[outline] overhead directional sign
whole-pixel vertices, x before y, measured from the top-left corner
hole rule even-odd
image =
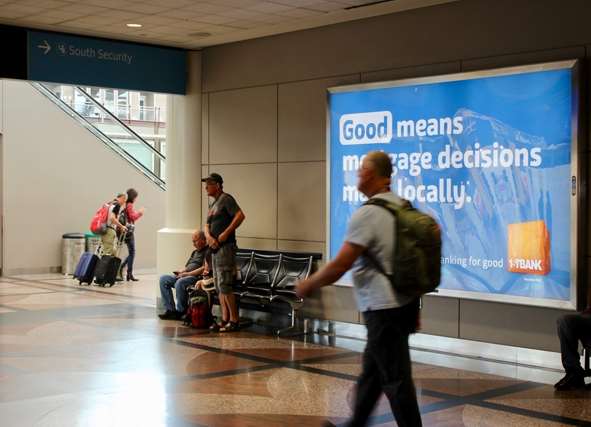
[[[31,80],[148,91],[179,94],[184,94],[186,89],[186,52],[180,49],[168,48],[100,39],[37,31],[28,31],[28,79]]]

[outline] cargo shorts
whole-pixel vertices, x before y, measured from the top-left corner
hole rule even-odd
[[[235,262],[236,246],[233,244],[227,244],[221,246],[216,253],[212,254],[213,271],[213,275],[217,291],[222,294],[227,295],[232,293],[236,270]]]

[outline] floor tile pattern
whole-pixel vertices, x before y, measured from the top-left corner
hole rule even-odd
[[[311,340],[276,338],[255,325],[237,333],[222,334],[188,328],[175,321],[161,321],[156,317],[157,276],[144,274],[137,283],[122,283],[109,288],[81,285],[58,274],[0,277],[0,412],[2,426],[254,426],[320,426],[326,420],[344,426],[349,415],[356,377],[360,373],[361,355],[358,350],[315,343]],[[591,425],[591,391],[555,392],[551,385],[465,370],[414,362],[413,370],[424,426],[528,426]],[[375,426],[396,426],[387,399],[381,398],[369,423]]]

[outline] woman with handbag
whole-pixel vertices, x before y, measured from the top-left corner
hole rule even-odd
[[[138,192],[135,189],[131,188],[127,190],[127,201],[125,207],[122,213],[125,224],[128,230],[125,238],[125,242],[128,248],[128,255],[121,266],[120,272],[121,280],[123,269],[126,265],[127,267],[126,281],[139,281],[133,275],[133,266],[136,252],[135,247],[135,235],[134,237],[135,222],[144,215],[144,209],[143,207],[136,211],[135,211],[133,206],[138,196]]]

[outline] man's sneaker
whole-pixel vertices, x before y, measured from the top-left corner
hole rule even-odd
[[[167,310],[165,313],[161,314],[158,315],[159,318],[163,320],[178,320],[180,317],[181,313],[176,312],[178,311],[173,311]]]
[[[580,389],[585,387],[584,377],[580,374],[567,373],[561,380],[557,382],[554,386],[557,391],[563,391],[576,389]]]

